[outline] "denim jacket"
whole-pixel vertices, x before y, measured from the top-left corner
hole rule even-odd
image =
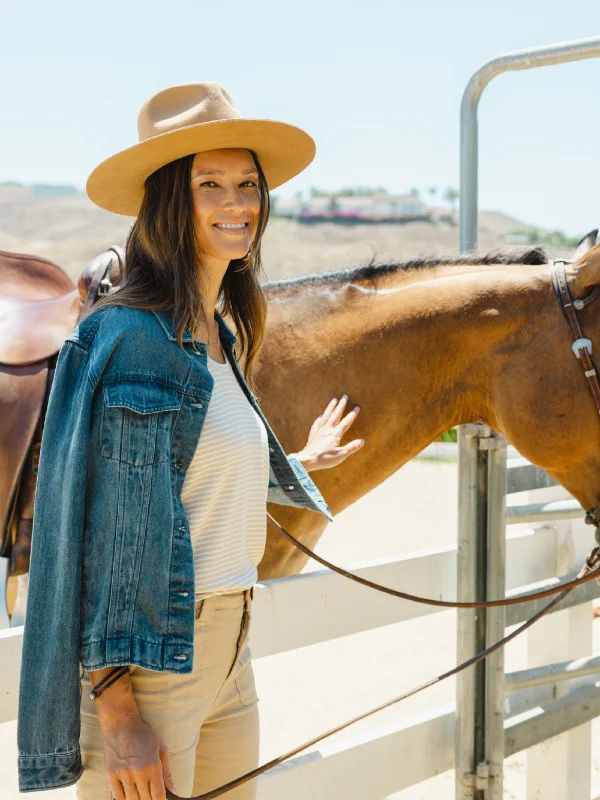
[[[195,579],[189,524],[179,493],[201,433],[213,387],[205,343],[194,342],[187,327],[183,339],[184,351],[177,345],[174,321],[169,313],[110,306],[98,309],[75,327],[60,349],[43,430],[35,499],[29,585],[20,677],[17,738],[19,786],[21,793],[71,785],[81,776],[80,721],[81,668],[95,670],[111,665],[135,664],[150,670],[191,673],[194,653]],[[270,462],[267,502],[310,509],[334,519],[320,492],[296,457],[286,456],[244,378],[233,348],[236,337],[216,311],[222,347],[247,398],[267,427]]]

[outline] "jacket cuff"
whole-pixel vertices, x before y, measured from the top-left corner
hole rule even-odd
[[[295,455],[287,455],[287,458],[302,486],[327,517],[329,521],[333,521],[333,516],[321,493],[302,464]]]
[[[286,456],[287,462],[293,473],[287,480],[294,480],[297,485],[282,486],[271,467],[270,471],[267,498],[267,503],[272,503],[297,507],[304,507],[324,515],[329,521],[333,521],[332,513],[319,490],[309,476],[306,470],[295,456]]]
[[[75,750],[67,753],[18,757],[18,769],[19,791],[24,792],[47,790],[54,788],[67,786],[73,784],[81,777],[83,770],[80,748],[79,744]]]

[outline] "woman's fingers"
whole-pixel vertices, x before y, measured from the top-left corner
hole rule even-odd
[[[321,422],[325,423],[329,420],[338,402],[337,398],[332,398],[332,399],[327,406],[324,412],[320,417]]]
[[[348,455],[356,451],[361,448],[365,444],[365,440],[359,438],[352,441],[343,446],[341,449],[344,454]]]
[[[332,413],[330,418],[330,422],[334,425],[338,424],[341,418],[345,408],[348,399],[348,395],[344,394],[337,403]]]
[[[113,777],[108,775],[108,780],[112,795],[115,800],[125,800],[126,796],[123,786],[120,780],[111,778]]]
[[[168,789],[178,795],[178,791],[174,784],[172,775],[169,764],[169,756],[167,747],[162,744],[159,749],[159,753],[162,769],[162,777],[164,784]]]
[[[339,441],[349,428],[360,413],[360,406],[354,406],[354,408],[346,414],[346,415],[335,427],[335,432],[337,436]]]
[[[143,772],[136,776],[136,786],[140,800],[152,800],[149,777],[146,770]],[[164,798],[167,795],[163,795]]]
[[[166,787],[178,795],[178,791],[173,782],[170,772],[168,772],[166,777],[160,764],[157,769],[153,770],[150,776],[148,792],[148,800],[166,800]]]
[[[343,462],[347,458],[361,449],[365,442],[361,439],[356,439],[343,446],[339,446],[330,452],[324,455],[323,460],[323,468],[333,467]]]
[[[166,800],[166,795],[165,784],[163,779],[162,774],[157,777],[152,778],[150,781],[150,795],[153,800]],[[179,793],[174,789],[170,789],[177,794]]]
[[[338,402],[337,398],[333,398],[328,405],[325,411],[318,419],[323,423],[329,423],[332,425],[337,425],[339,424],[345,409],[348,398],[348,394],[344,393]],[[349,426],[357,415],[359,407],[355,406],[353,410],[349,412],[352,416],[344,418]]]
[[[345,432],[352,424],[358,415],[360,411],[360,406],[355,406],[336,426],[338,431]]]
[[[138,792],[136,784],[127,782],[124,785],[125,796],[126,800],[140,800],[140,796]]]

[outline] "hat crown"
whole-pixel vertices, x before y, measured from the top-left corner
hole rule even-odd
[[[219,84],[215,82],[198,83],[171,87],[156,94],[147,100],[143,105],[138,116],[138,133],[140,142],[162,134],[197,124],[241,118],[229,93]]]
[[[315,143],[307,133],[294,125],[274,120],[242,117],[236,108],[230,95],[219,83],[208,81],[171,87],[157,93],[144,102],[138,115],[138,142],[104,160],[92,171],[86,183],[86,191],[91,200],[102,208],[127,216],[137,216],[142,205],[149,176],[165,165],[196,153],[213,150],[237,148],[251,150],[259,158],[269,191],[288,181],[311,163],[315,154]]]

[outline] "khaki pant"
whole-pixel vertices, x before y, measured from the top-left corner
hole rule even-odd
[[[196,609],[193,673],[186,674],[151,671],[134,665],[130,666],[130,677],[135,698],[141,717],[168,749],[171,772],[180,796],[187,797],[204,794],[258,767],[259,749],[259,725],[258,702],[247,636],[251,609],[250,590],[233,594],[216,595],[197,602]],[[77,800],[111,800],[112,796],[105,770],[102,733],[99,725],[95,702],[89,699],[90,681],[86,670],[82,679],[80,741],[84,771],[76,786]],[[228,800],[256,800],[256,778],[223,795]]]

